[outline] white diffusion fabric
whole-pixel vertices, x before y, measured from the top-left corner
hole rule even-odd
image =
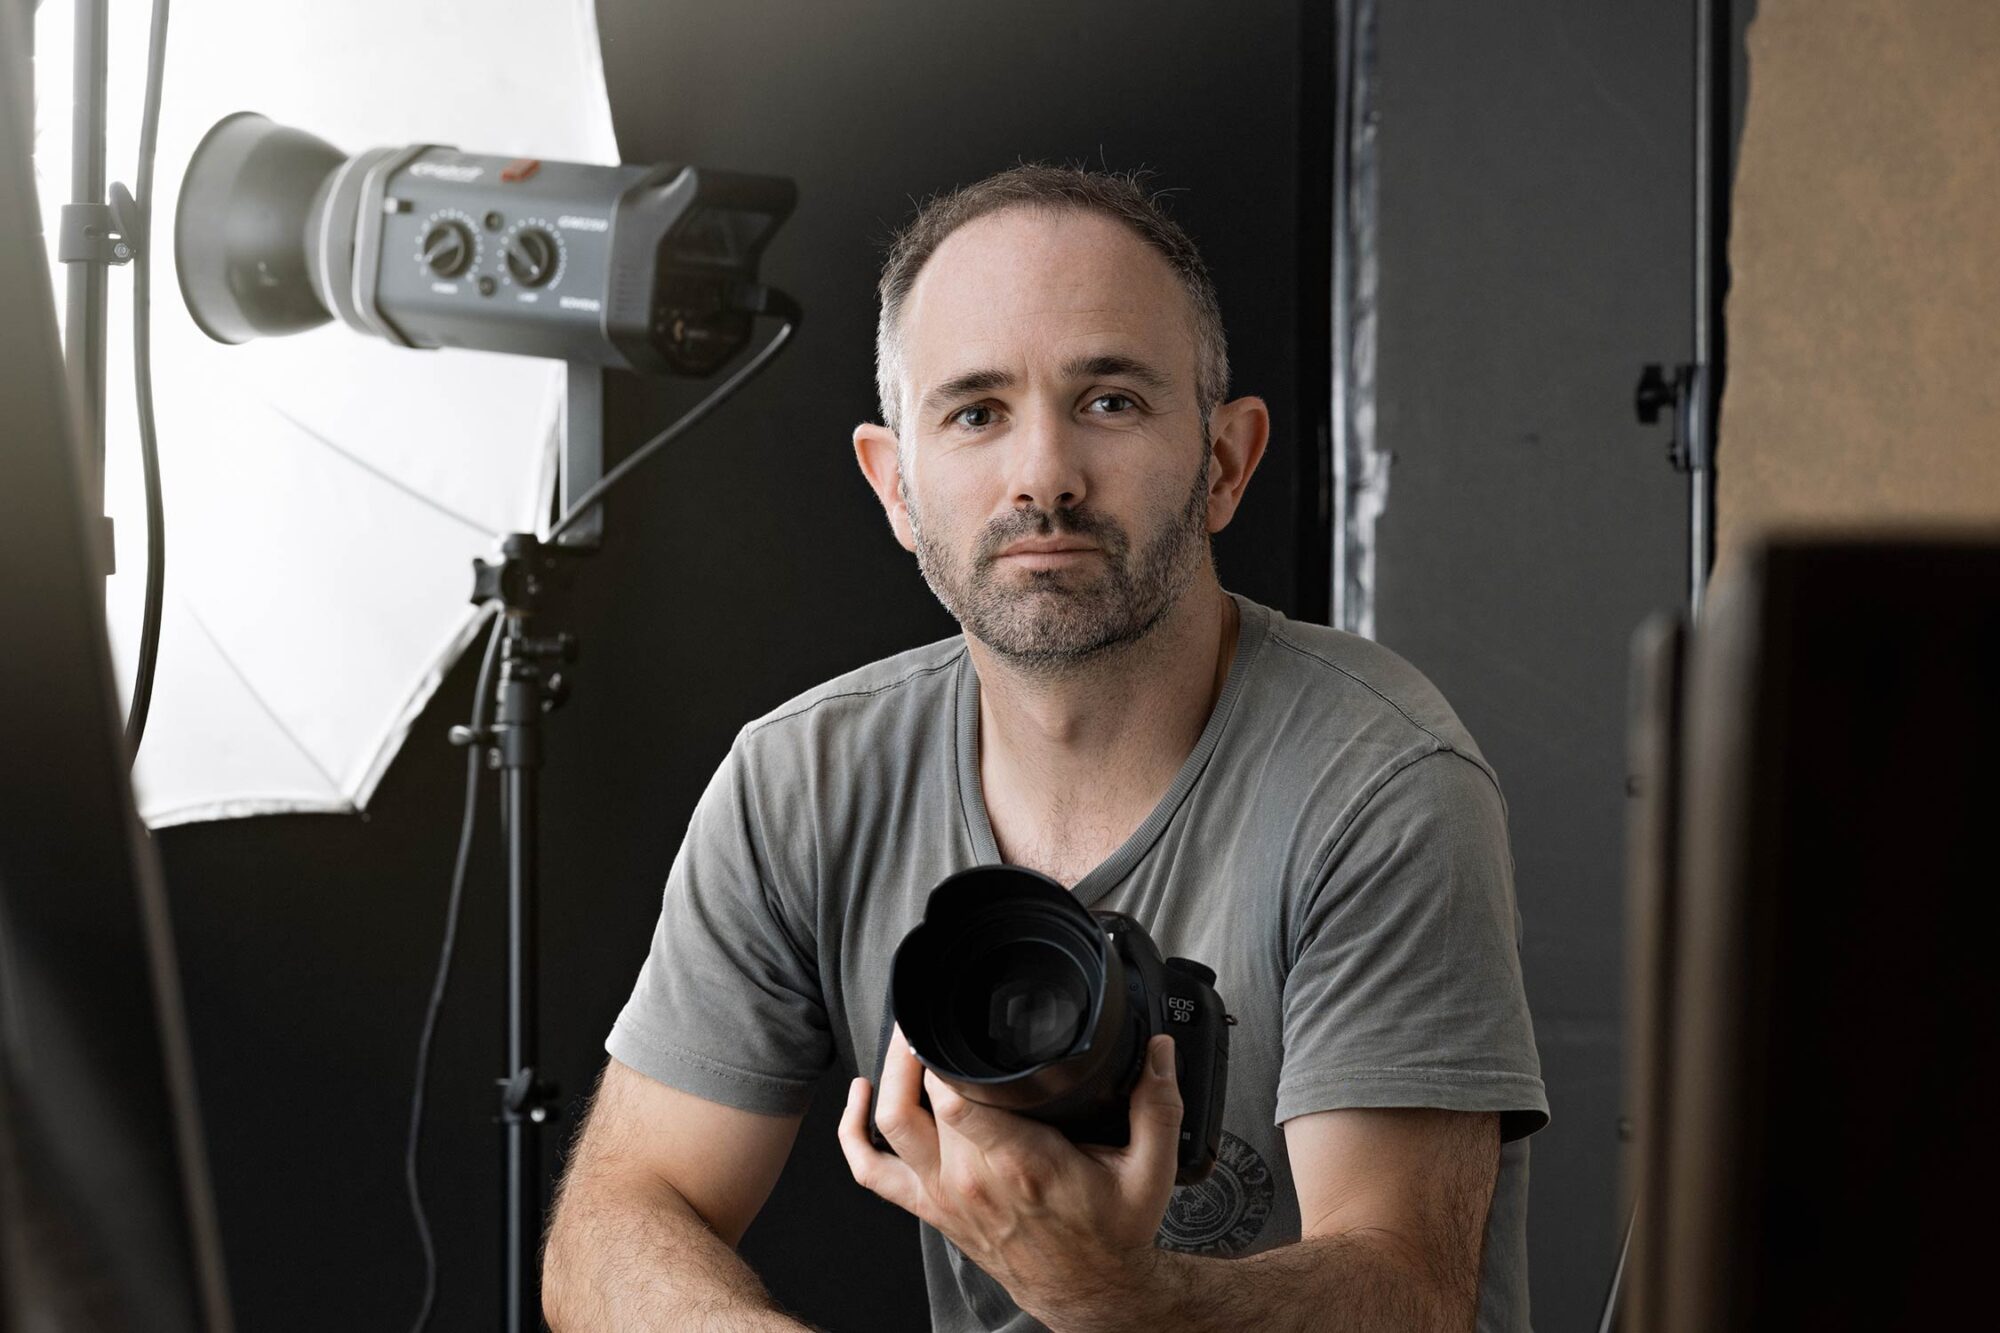
[[[154,385],[168,540],[165,616],[152,711],[134,782],[149,825],[281,811],[354,811],[363,807],[414,718],[477,629],[481,613],[469,603],[471,563],[507,531],[533,530],[546,508],[563,369],[558,362],[462,351],[401,349],[335,322],[299,335],[225,347],[199,332],[182,304],[171,255],[177,193],[189,155],[214,122],[245,109],[320,137],[348,155],[381,146],[436,142],[472,152],[608,164],[618,162],[591,0],[341,0],[210,0],[172,7],[155,180],[152,289]],[[132,377],[129,270],[113,271],[108,341],[107,504],[116,522],[118,569],[109,590],[112,642],[129,692],[143,597],[145,534]],[[52,0],[37,11],[37,162],[47,236],[69,194],[70,7]],[[112,0],[108,178],[134,184],[150,2]]]

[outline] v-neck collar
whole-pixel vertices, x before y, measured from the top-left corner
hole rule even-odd
[[[1221,737],[1253,661],[1265,641],[1271,610],[1240,595],[1230,593],[1240,612],[1237,642],[1227,679],[1201,735],[1166,792],[1150,814],[1117,850],[1075,883],[1072,896],[1088,908],[1124,878],[1157,841],[1198,780]],[[1003,861],[992,830],[980,778],[980,689],[969,650],[961,655],[956,675],[956,756],[961,804],[978,864],[995,864]]]

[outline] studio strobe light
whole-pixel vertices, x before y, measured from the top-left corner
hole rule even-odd
[[[183,179],[175,228],[175,260],[184,301],[197,326],[224,344],[301,332],[333,321],[411,349],[461,348],[566,361],[559,513],[546,532],[506,534],[493,561],[476,561],[472,601],[500,609],[482,662],[472,721],[451,734],[467,751],[467,795],[442,958],[420,1042],[405,1175],[427,1260],[420,1329],[434,1307],[435,1259],[416,1183],[416,1152],[431,1035],[441,1008],[472,833],[477,775],[489,764],[498,771],[508,864],[507,1074],[500,1082],[500,1121],[505,1135],[503,1329],[518,1333],[539,1325],[536,1273],[543,1182],[537,1134],[560,1105],[538,1059],[537,967],[539,723],[569,692],[559,669],[576,656],[573,638],[530,629],[559,560],[596,544],[604,493],[650,456],[695,425],[771,362],[801,318],[795,302],[757,280],[761,253],[796,201],[791,180],[678,166],[604,166],[476,154],[431,144],[372,149],[350,157],[312,135],[247,111],[220,119],[200,140]],[[747,345],[760,315],[783,326],[709,395],[607,472],[603,468],[603,376],[608,369],[697,377],[712,375]]]
[[[187,308],[205,333],[228,344],[301,331],[333,320],[404,346],[470,348],[654,373],[706,376],[749,341],[753,315],[769,311],[769,293],[756,282],[759,255],[796,200],[791,180],[674,165],[600,166],[472,154],[436,145],[375,148],[350,157],[310,134],[243,111],[219,121],[197,146],[182,186],[175,235],[176,264]]]

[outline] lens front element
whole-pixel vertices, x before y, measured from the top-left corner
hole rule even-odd
[[[958,983],[952,1007],[976,1057],[1003,1073],[1019,1072],[1066,1054],[1078,1040],[1090,1007],[1087,981],[1069,952],[1040,940],[1022,940],[997,947],[975,962]],[[983,1002],[986,1011],[981,1022],[976,1012]]]

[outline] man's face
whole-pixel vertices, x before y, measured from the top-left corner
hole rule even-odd
[[[928,585],[967,632],[1023,667],[1051,671],[1144,636],[1176,603],[1209,559],[1209,440],[1195,391],[1195,351],[1186,298],[1167,263],[1119,223],[1094,214],[1015,209],[981,218],[952,234],[926,265],[903,307],[902,496],[910,517],[908,538]]]

